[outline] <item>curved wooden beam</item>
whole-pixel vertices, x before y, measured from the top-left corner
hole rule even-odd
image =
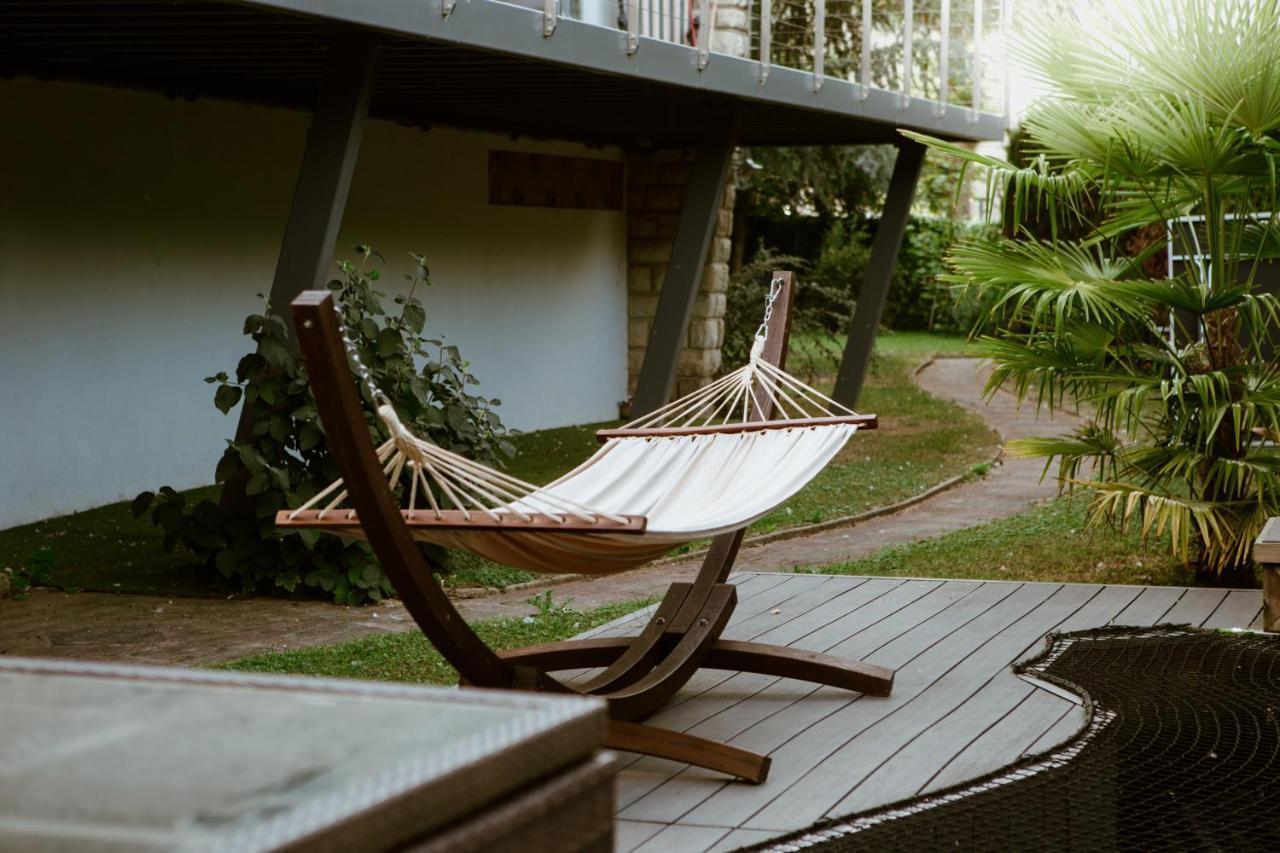
[[[691,764],[720,772],[754,784],[763,783],[767,778],[772,760],[768,757],[726,744],[649,725],[613,720],[610,724],[606,742],[607,748],[644,754]]]
[[[876,696],[891,695],[895,672],[889,668],[821,653],[770,644],[718,639],[707,653],[701,664],[703,668],[757,673],[802,680]],[[626,651],[637,638],[629,636],[592,638],[551,643],[498,653],[506,662],[550,672],[608,666]]]
[[[433,645],[455,666],[466,681],[481,687],[510,687],[515,673],[513,666],[497,656],[466,624],[432,574],[409,531],[378,464],[355,381],[349,366],[331,291],[305,291],[290,304],[300,345],[325,434],[371,547],[408,610]],[[548,678],[547,689],[556,690]]]

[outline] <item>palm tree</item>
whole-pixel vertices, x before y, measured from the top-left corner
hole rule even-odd
[[[1080,485],[1091,491],[1094,522],[1139,523],[1144,533],[1170,534],[1175,552],[1205,571],[1238,571],[1248,566],[1251,543],[1267,517],[1280,512],[1280,372],[1273,349],[1280,327],[1276,299],[1255,285],[1261,263],[1280,254],[1280,223],[1274,223],[1280,167],[1280,0],[1134,0],[1087,24],[1067,16],[1050,19],[1024,33],[1015,52],[1052,93],[1023,122],[1033,159],[1020,167],[931,138],[915,137],[985,171],[990,187],[1000,191],[1007,225],[1003,237],[963,242],[951,251],[951,282],[976,290],[985,309],[973,333],[975,348],[995,365],[988,390],[1005,385],[1039,409],[1070,407],[1089,414],[1087,425],[1071,435],[1018,442],[1015,452],[1045,457],[1066,490]],[[1167,223],[1174,253],[1195,257],[1171,278],[1150,278],[1150,253],[1165,250],[1165,240],[1133,239]]]

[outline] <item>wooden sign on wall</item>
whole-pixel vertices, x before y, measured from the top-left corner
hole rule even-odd
[[[495,150],[489,151],[489,203],[497,205],[505,205],[587,209],[621,210],[623,206],[623,163],[619,161]]]

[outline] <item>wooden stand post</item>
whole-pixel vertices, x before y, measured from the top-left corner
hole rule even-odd
[[[899,146],[883,210],[871,248],[871,252],[856,308],[850,320],[849,332],[832,395],[835,400],[852,408],[856,406],[870,363],[876,334],[883,314],[896,263],[910,215],[910,211],[925,155],[923,144],[903,139]]]

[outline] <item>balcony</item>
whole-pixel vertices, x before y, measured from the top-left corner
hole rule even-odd
[[[383,44],[369,114],[411,125],[440,124],[623,145],[681,145],[696,142],[711,127],[736,122],[742,144],[811,144],[892,142],[900,126],[961,140],[998,139],[1004,132],[1004,69],[999,57],[1012,0],[621,0],[315,0],[167,1],[0,0],[0,72],[158,89],[176,97],[215,97],[309,109],[315,104],[326,53],[335,40],[367,35]]]

